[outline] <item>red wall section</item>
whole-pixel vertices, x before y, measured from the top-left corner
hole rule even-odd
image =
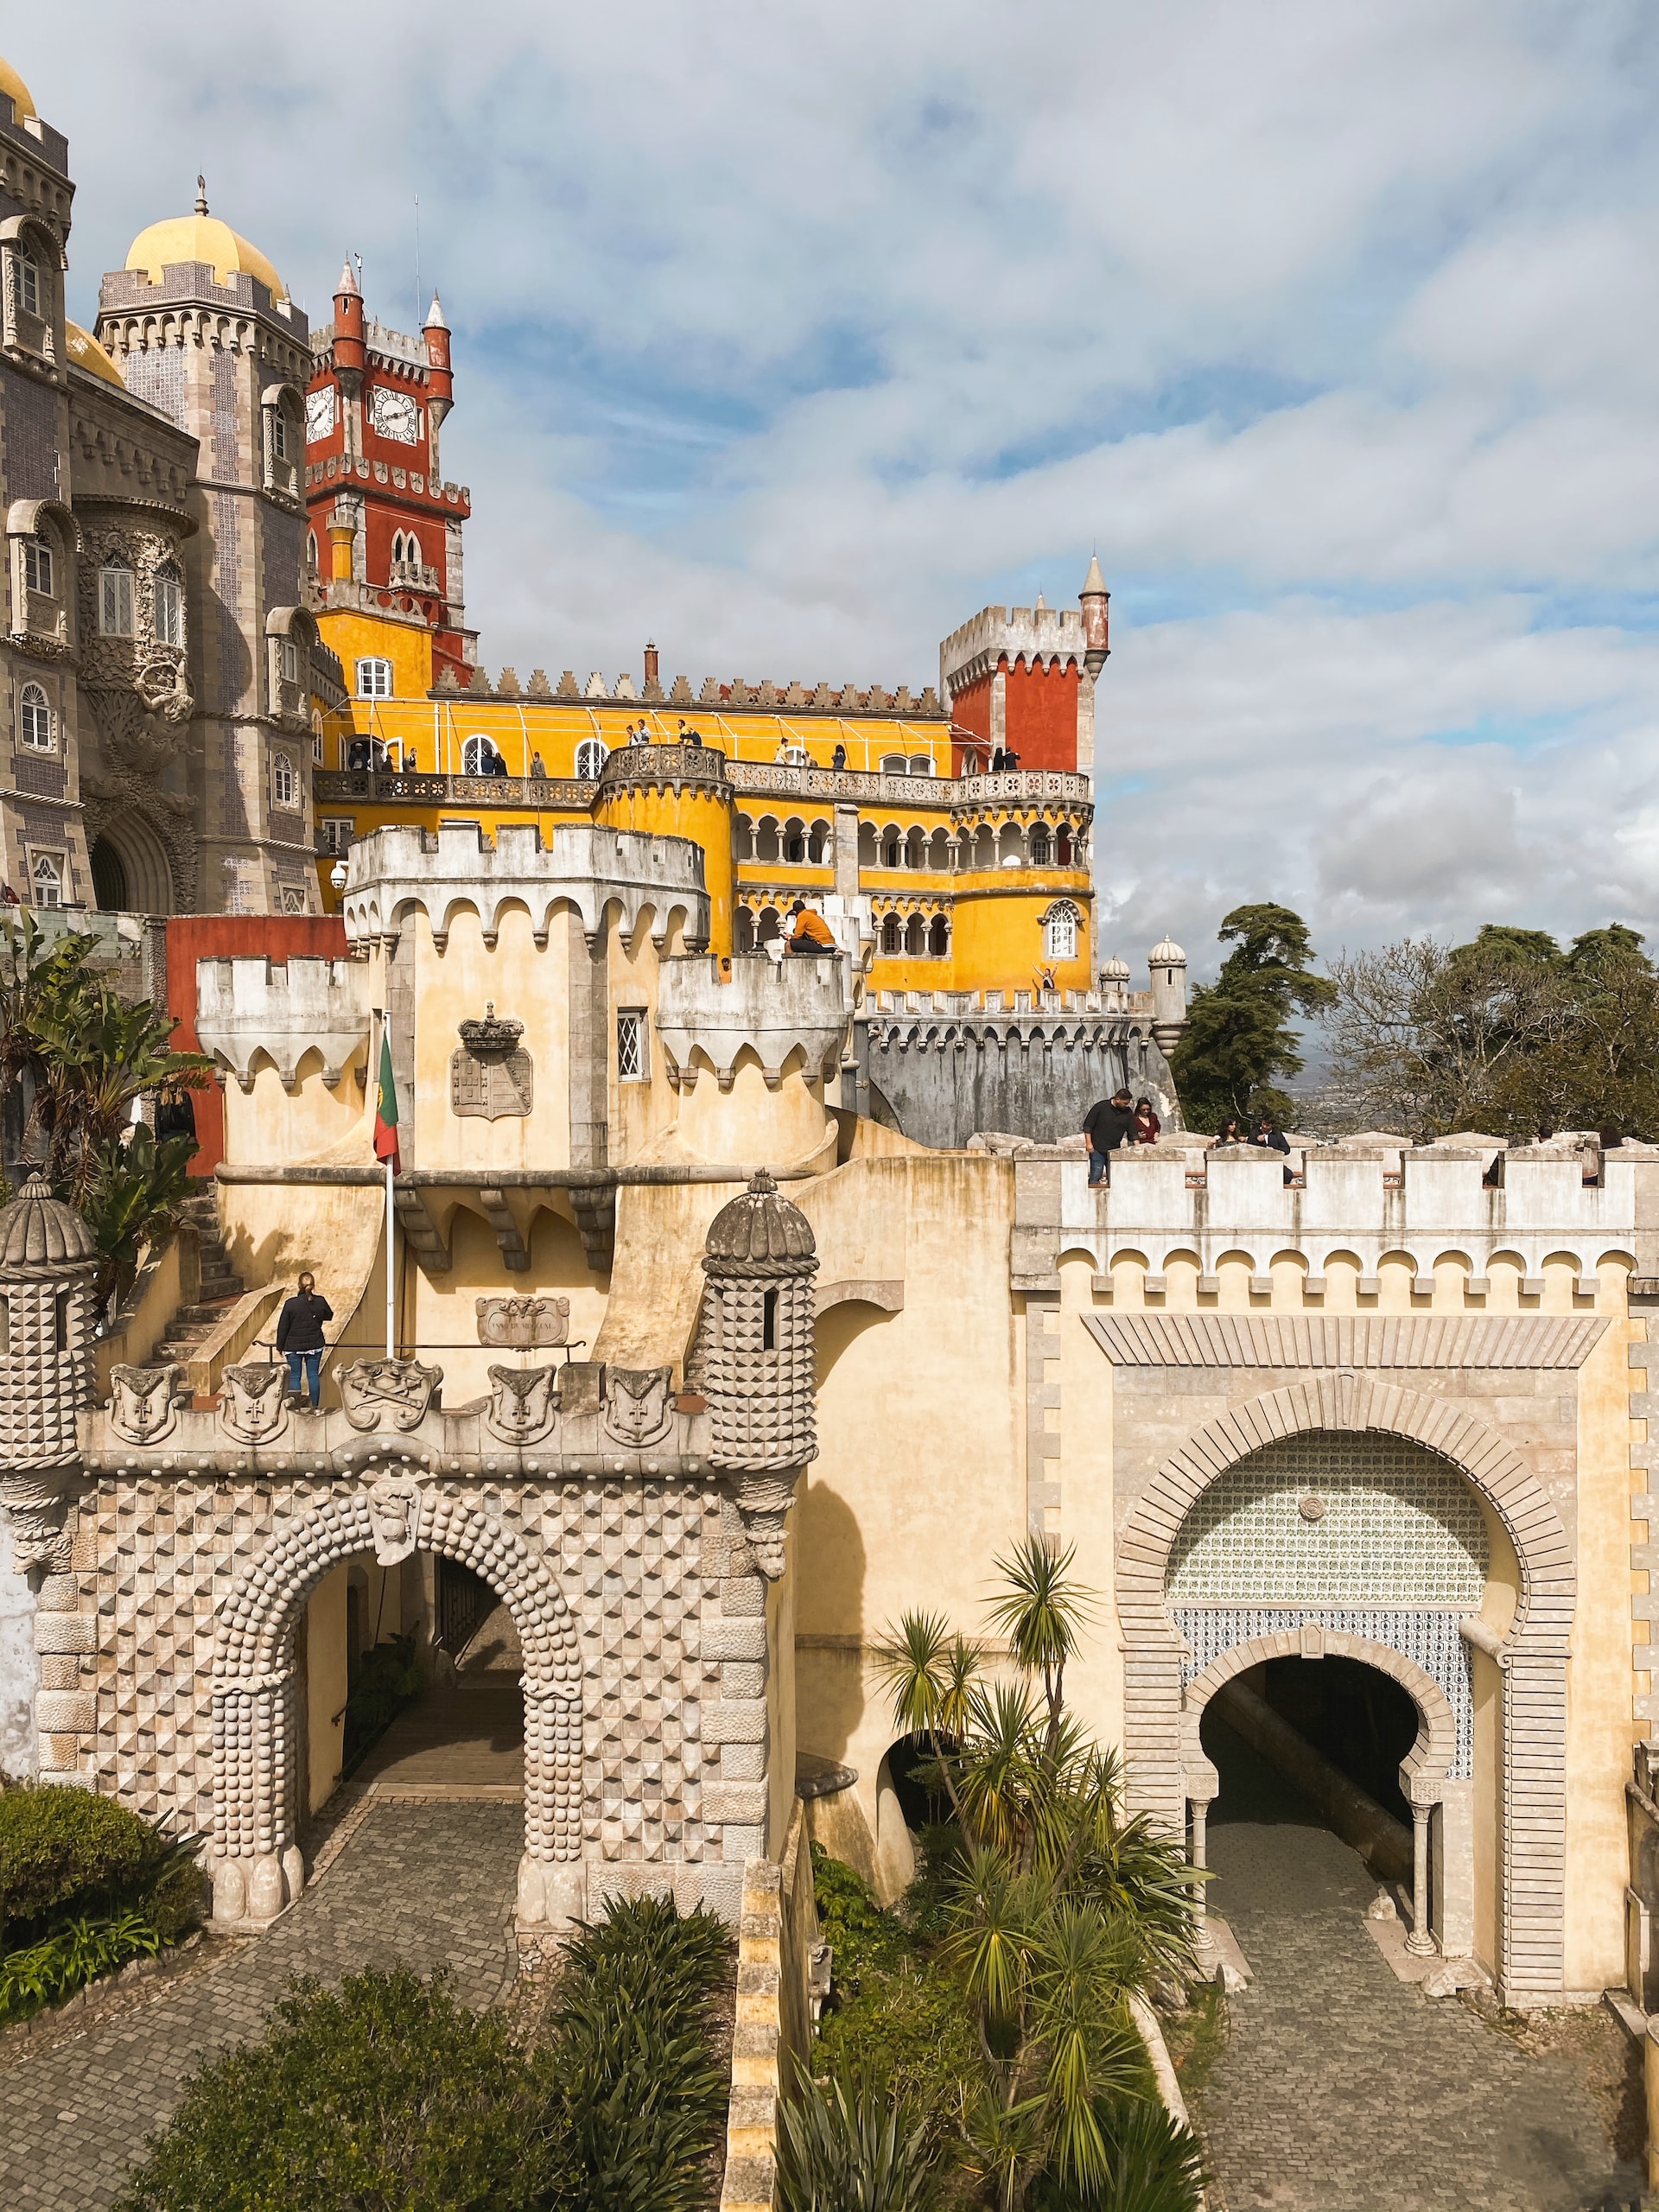
[[[1014,666],[1007,671],[1006,713],[1007,743],[1018,756],[1020,768],[1073,771],[1077,768],[1079,679],[1076,664],[1046,671]]]
[[[347,956],[344,921],[338,917],[213,915],[169,918],[167,925],[168,1004],[176,1023],[172,1039],[175,1050],[200,1051],[196,1027],[196,963],[200,959],[266,957],[279,963],[291,955],[335,959]],[[200,1148],[190,1166],[193,1176],[210,1176],[224,1156],[224,1110],[217,1085],[192,1093]]]
[[[991,677],[988,675],[953,696],[950,702],[951,724],[979,738],[984,749],[989,747]],[[963,747],[952,734],[952,773],[958,776],[963,772]],[[981,762],[982,768],[988,753],[982,751]]]

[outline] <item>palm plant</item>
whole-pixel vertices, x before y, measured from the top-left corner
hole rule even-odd
[[[1128,1995],[1192,1964],[1191,1868],[1175,1841],[1123,1808],[1122,1762],[1090,1740],[1065,1703],[1065,1671],[1080,1649],[1092,1602],[1071,1573],[1074,1557],[1032,1535],[996,1563],[1001,1580],[988,1615],[1005,1639],[1011,1672],[987,1675],[982,1653],[936,1614],[906,1614],[877,1648],[897,1726],[926,1737],[958,1831],[957,1856],[947,1878],[943,1961],[959,1978],[976,2020],[980,2065],[959,2094],[959,2157],[981,2192],[1005,2212],[1017,2212],[1045,2175],[1073,2201],[1110,2203],[1117,2176],[1114,2114],[1150,2094],[1147,2056],[1127,2007]]]
[[[926,2128],[877,2083],[834,2082],[826,2088],[805,2078],[794,2096],[784,2104],[778,2149],[778,2175],[784,2212],[929,2212],[939,2196]]]

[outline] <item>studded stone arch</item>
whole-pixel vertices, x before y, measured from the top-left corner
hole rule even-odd
[[[1566,1665],[1576,1592],[1573,1550],[1559,1512],[1532,1469],[1494,1429],[1438,1397],[1379,1382],[1365,1373],[1313,1376],[1239,1404],[1196,1433],[1165,1463],[1129,1514],[1119,1540],[1116,1594],[1125,1647],[1124,1748],[1131,1800],[1179,1834],[1185,1821],[1183,1649],[1166,1608],[1165,1588],[1171,1549],[1193,1503],[1223,1472],[1268,1444],[1306,1430],[1376,1431],[1406,1439],[1451,1462],[1493,1508],[1513,1543],[1522,1578],[1520,1604],[1497,1657],[1502,1685],[1497,1970],[1506,1999],[1535,2001],[1563,1987],[1566,1830]]]
[[[299,1732],[293,1641],[300,1611],[321,1579],[341,1560],[377,1547],[371,1492],[359,1488],[282,1525],[226,1597],[218,1617],[213,1681],[214,1819],[213,1853],[215,1920],[267,1922],[300,1891],[304,1874],[298,1847],[300,1782],[295,1761]],[[470,1503],[434,1485],[410,1484],[412,1539],[405,1548],[437,1553],[463,1563],[495,1589],[512,1616],[523,1649],[525,1733],[525,1844],[519,1879],[518,1916],[529,1925],[579,1910],[582,1851],[582,1683],[580,1644],[569,1609],[543,1558],[519,1535]]]

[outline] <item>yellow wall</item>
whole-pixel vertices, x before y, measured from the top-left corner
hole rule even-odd
[[[653,836],[682,836],[702,848],[704,883],[710,899],[710,952],[725,957],[732,955],[733,870],[730,795],[696,785],[664,788],[656,785],[612,783],[603,787],[594,818],[611,828]]]
[[[433,683],[432,632],[423,625],[378,617],[354,610],[323,611],[317,618],[321,643],[341,658],[347,689],[354,695],[357,688],[356,662],[360,656],[385,658],[392,663],[394,695],[400,701],[423,700]],[[371,702],[353,701],[354,714],[366,717]],[[327,747],[327,766],[337,766],[333,746]],[[429,769],[433,765],[429,751],[421,764]]]

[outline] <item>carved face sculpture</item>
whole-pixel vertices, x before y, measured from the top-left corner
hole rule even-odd
[[[150,1369],[123,1364],[111,1370],[111,1395],[109,1414],[111,1428],[124,1440],[143,1446],[161,1441],[170,1433],[177,1421],[172,1396],[179,1369],[175,1365]]]
[[[607,1370],[606,1430],[614,1440],[632,1448],[641,1448],[659,1440],[671,1428],[673,1415],[668,1392],[672,1370],[664,1367],[645,1370]]]
[[[406,1433],[416,1427],[425,1415],[443,1372],[441,1367],[425,1367],[416,1361],[381,1360],[356,1362],[339,1371],[343,1408],[353,1427],[365,1432],[378,1428],[384,1411],[391,1410],[397,1428]]]
[[[492,1389],[486,1422],[492,1433],[505,1441],[523,1446],[538,1441],[553,1429],[557,1411],[555,1389],[557,1370],[552,1367],[521,1370],[493,1364],[488,1370]]]
[[[420,1510],[420,1493],[414,1484],[383,1480],[372,1486],[367,1501],[377,1561],[388,1567],[410,1556],[416,1549]]]
[[[288,1418],[283,1388],[285,1371],[282,1367],[251,1363],[224,1369],[219,1420],[228,1433],[241,1442],[257,1443],[280,1433]]]

